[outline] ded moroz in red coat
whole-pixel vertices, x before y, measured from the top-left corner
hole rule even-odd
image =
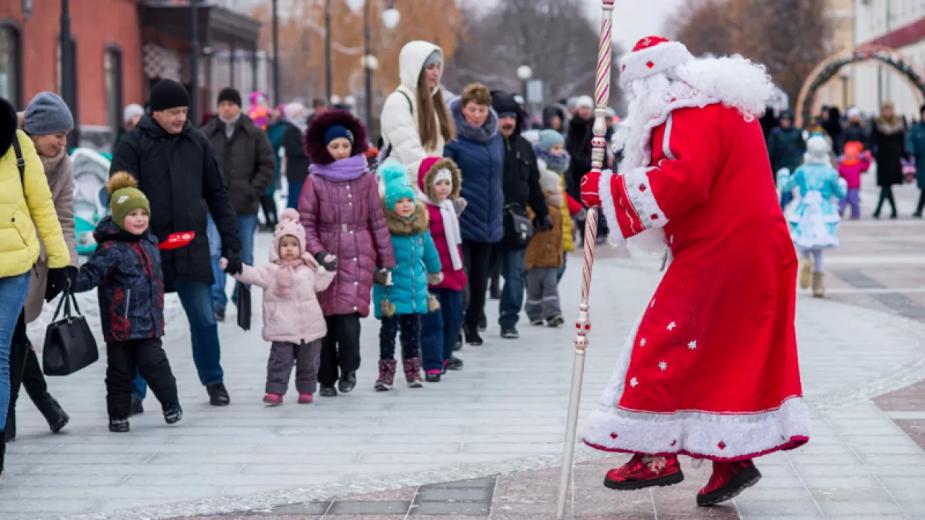
[[[808,413],[802,398],[794,324],[797,260],[774,189],[765,143],[758,120],[748,113],[755,104],[741,88],[733,95],[724,95],[722,78],[709,78],[701,91],[687,82],[663,83],[666,104],[649,103],[634,119],[630,104],[631,131],[626,143],[623,175],[602,174],[600,184],[601,210],[613,229],[628,238],[644,232],[661,236],[673,259],[631,337],[598,409],[590,415],[583,432],[584,443],[601,450],[653,454],[683,454],[716,460],[746,459],[779,450],[796,448],[808,441]],[[731,79],[757,71],[765,78],[763,70],[740,58],[714,59]],[[689,65],[686,73],[702,77],[718,70],[696,60]]]

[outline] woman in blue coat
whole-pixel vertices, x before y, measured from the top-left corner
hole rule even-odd
[[[462,175],[462,184],[460,198],[466,201],[466,210],[460,217],[460,223],[465,269],[468,275],[467,302],[463,329],[466,342],[473,345],[483,344],[478,332],[478,324],[484,314],[485,298],[489,273],[489,265],[492,247],[501,240],[503,233],[503,211],[504,201],[503,186],[504,148],[503,139],[498,130],[498,117],[491,107],[491,94],[487,87],[477,82],[465,87],[460,97],[450,102],[449,107],[457,129],[457,138],[444,147],[444,156],[450,158],[458,165]]]
[[[925,105],[922,105],[920,112],[920,121],[913,125],[908,135],[906,145],[908,154],[914,157],[916,168],[916,182],[920,192],[919,199],[913,216],[919,218],[923,217],[923,209],[925,209]]]

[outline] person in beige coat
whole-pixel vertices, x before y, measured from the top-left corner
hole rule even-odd
[[[74,186],[71,160],[66,150],[67,133],[73,128],[73,119],[67,106],[59,96],[48,91],[37,95],[28,105],[24,114],[20,114],[20,126],[29,135],[41,160],[72,265],[78,266],[75,234],[74,211]],[[31,276],[27,298],[13,335],[10,360],[11,382],[11,396],[5,432],[7,441],[13,441],[16,435],[15,411],[20,385],[24,386],[28,395],[47,421],[52,432],[58,433],[68,423],[69,418],[60,405],[49,393],[37,356],[26,334],[26,324],[35,321],[41,314],[45,299],[48,271],[48,257],[40,238],[40,252]]]

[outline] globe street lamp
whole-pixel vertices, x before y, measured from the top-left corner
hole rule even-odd
[[[517,77],[521,80],[522,84],[522,94],[525,100],[527,96],[527,83],[533,76],[533,70],[530,66],[526,65],[522,65],[517,68],[516,73]]]
[[[365,76],[365,101],[366,123],[368,131],[372,132],[373,93],[372,84],[372,74],[378,67],[378,61],[372,53],[371,44],[371,25],[370,18],[371,0],[347,0],[347,5],[354,12],[358,12],[362,7],[363,11],[364,37],[364,55],[362,60]],[[384,27],[391,30],[397,26],[400,20],[400,13],[394,6],[394,0],[391,0],[381,14],[381,20]]]

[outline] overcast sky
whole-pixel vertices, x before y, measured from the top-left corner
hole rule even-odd
[[[613,17],[615,41],[619,42],[625,50],[630,50],[637,40],[648,35],[660,35],[664,32],[666,19],[683,4],[683,0],[616,0]],[[587,6],[589,16],[598,23],[600,18],[600,0],[584,0]]]

